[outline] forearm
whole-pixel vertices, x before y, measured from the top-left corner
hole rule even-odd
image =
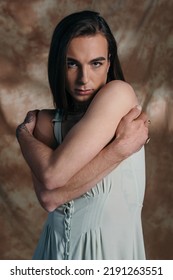
[[[56,177],[52,175],[50,180],[50,176],[46,176],[52,168],[52,158],[54,151],[49,147],[40,141],[36,139],[33,135],[28,132],[27,128],[24,126],[19,132],[18,139],[23,155],[31,170],[34,175],[42,185],[42,189],[48,190],[52,190],[56,189],[60,187],[66,187],[70,186],[70,190],[72,185],[77,186],[75,192],[76,192],[80,189],[82,184],[84,189],[83,194],[87,188],[91,187],[113,169],[122,159],[122,157],[116,155],[116,152],[114,158],[116,162],[112,161],[112,153],[113,153],[111,145],[103,150],[92,160],[86,165],[67,181],[63,185],[61,180],[56,179],[61,177],[61,173],[66,173],[56,168]],[[58,149],[62,148],[59,145]],[[116,145],[114,143],[114,150]],[[78,195],[81,195],[80,191]]]
[[[49,169],[49,164],[53,150],[43,143],[37,140],[33,135],[28,132],[27,127],[26,129],[24,124],[23,126],[19,128],[19,133],[18,131],[17,137],[22,153],[25,159],[31,170],[37,179],[44,185],[46,185],[46,173],[45,171]]]
[[[42,143],[38,141],[27,132],[23,135],[23,139],[20,134],[19,140],[25,159],[27,156],[30,160],[30,164],[31,170],[36,171],[35,175],[36,175],[39,186],[37,193],[42,203],[43,200],[45,207],[49,205],[49,211],[51,211],[58,206],[70,200],[78,197],[90,189],[105,176],[118,166],[120,162],[141,148],[144,144],[148,136],[147,118],[145,114],[140,114],[139,110],[134,108],[127,116],[122,119],[116,132],[116,139],[106,147],[76,174],[58,189],[59,186],[57,180],[53,176],[54,186],[55,190],[49,191],[45,185],[45,181],[41,180],[43,171],[48,167],[44,160],[50,157],[52,152],[54,151]],[[32,156],[38,157],[38,152],[40,153],[40,156],[34,160]],[[30,149],[27,145],[27,141],[29,142]],[[34,150],[31,155],[30,150]],[[38,173],[41,175],[39,179]],[[47,153],[45,156],[45,149]],[[42,166],[39,166],[41,162]]]
[[[49,147],[37,139],[31,134],[23,127],[18,136],[18,140],[21,148],[22,153],[34,176],[40,183],[42,190],[52,190],[62,187],[64,188],[70,186],[70,189],[74,189],[73,192],[80,191],[77,189],[81,189],[81,185],[83,185],[83,193],[87,187],[91,187],[102,178],[104,177],[104,173],[110,171],[114,163],[111,160],[111,152],[112,154],[111,148],[106,148],[99,153],[94,159],[85,166],[69,180],[64,185],[57,179],[57,174],[56,177],[52,176],[51,182],[54,182],[50,185],[47,181],[51,181],[47,177],[48,170],[52,168],[51,162],[51,158],[54,151]],[[56,173],[62,173],[57,167]],[[116,164],[120,161],[117,157]],[[83,194],[79,192],[79,196]],[[77,190],[74,190],[75,186]]]
[[[120,143],[117,139],[117,143],[110,144],[106,147],[89,163],[77,173],[74,177],[70,179],[66,185],[61,188],[58,188],[50,191],[44,190],[46,191],[40,191],[39,197],[39,201],[41,201],[41,205],[48,211],[52,211],[56,208],[64,203],[81,196],[88,191],[105,176],[118,166],[121,161],[126,157],[119,153],[119,147]],[[114,154],[114,156],[111,155]]]
[[[118,164],[121,159],[115,155],[116,162],[112,162],[112,154],[113,152],[111,146],[101,151],[93,160],[84,167],[77,173],[63,186],[63,190],[58,192],[57,190],[60,186],[59,181],[52,178],[52,180],[54,183],[51,194],[53,199],[54,194],[53,189],[57,189],[55,191],[58,195],[56,196],[58,200],[57,204],[66,202],[64,200],[69,200],[79,196],[86,192],[90,188],[108,173]],[[20,131],[20,133],[18,136],[19,143],[24,157],[28,164],[33,174],[33,178],[34,186],[39,185],[39,189],[35,188],[36,194],[39,200],[40,201],[45,200],[46,194],[49,194],[46,190],[50,190],[46,184],[46,176],[45,174],[50,166],[51,157],[53,150],[43,143],[38,140],[23,127]],[[70,196],[65,198],[66,195]]]
[[[44,209],[48,211],[52,211],[60,205],[66,202],[76,198],[82,195],[89,190],[105,176],[113,170],[124,158],[122,155],[117,152],[119,149],[119,141],[114,141],[114,144],[110,144],[106,147],[90,162],[84,167],[68,181],[65,185],[60,188],[58,184],[55,183],[54,190],[48,190],[45,184],[44,172],[48,168],[47,163],[50,159],[53,150],[51,149],[43,143],[39,141],[28,132],[24,127],[18,138],[21,148],[23,155],[31,169],[32,173],[34,189],[38,199],[41,205]],[[29,151],[33,151],[32,153]]]

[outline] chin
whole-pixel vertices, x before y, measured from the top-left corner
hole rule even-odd
[[[80,103],[86,103],[90,102],[93,98],[95,96],[82,96],[74,99],[76,100],[76,101]]]

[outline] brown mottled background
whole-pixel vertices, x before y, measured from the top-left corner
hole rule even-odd
[[[146,149],[147,177],[147,186],[143,214],[144,230],[147,258],[152,259],[173,259],[173,128],[173,41],[173,0],[167,0],[103,0],[95,1],[87,0],[83,1],[71,0],[32,0],[28,1],[18,0],[0,0],[0,259],[30,259],[37,242],[46,214],[39,205],[33,191],[29,169],[23,159],[17,142],[15,138],[15,126],[22,121],[27,111],[31,109],[53,107],[47,79],[47,58],[50,40],[55,24],[63,17],[72,12],[87,9],[93,9],[101,12],[110,25],[117,40],[119,48],[119,53],[127,81],[131,83],[135,89],[143,108],[147,111],[152,123],[150,131],[151,140]]]

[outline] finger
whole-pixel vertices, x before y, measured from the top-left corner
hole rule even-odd
[[[148,144],[150,142],[151,138],[149,137],[148,137],[145,143],[146,144]]]
[[[16,132],[16,138],[19,139],[20,132],[21,133],[24,131],[28,132],[28,130],[26,126],[25,127],[25,123],[22,123],[17,127]]]
[[[133,120],[138,118],[141,113],[142,107],[139,105],[136,106],[130,110],[128,114],[124,117],[126,120],[130,122],[133,121]]]
[[[26,116],[24,120],[25,125],[27,123],[28,123],[32,122],[34,118],[34,114],[35,115],[33,111],[29,111]]]
[[[146,113],[145,112],[141,112],[141,114],[135,119],[137,120],[141,120],[146,123],[148,123],[148,117]]]
[[[25,123],[29,123],[33,121],[34,121],[35,117],[36,118],[39,111],[40,110],[32,110],[34,111],[29,111],[26,116],[24,122]]]

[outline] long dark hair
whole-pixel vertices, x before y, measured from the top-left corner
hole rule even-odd
[[[63,109],[66,111],[68,110],[70,106],[69,102],[68,95],[65,90],[65,82],[66,60],[66,55],[68,46],[71,40],[76,37],[83,36],[94,35],[100,33],[107,39],[108,45],[108,52],[110,59],[110,65],[108,74],[107,81],[108,82],[112,80],[124,80],[124,76],[121,67],[117,53],[117,45],[114,37],[108,25],[104,19],[99,13],[92,11],[81,11],[69,15],[62,19],[56,27],[53,33],[49,54],[48,63],[48,74],[49,82],[54,102],[56,108]]]

